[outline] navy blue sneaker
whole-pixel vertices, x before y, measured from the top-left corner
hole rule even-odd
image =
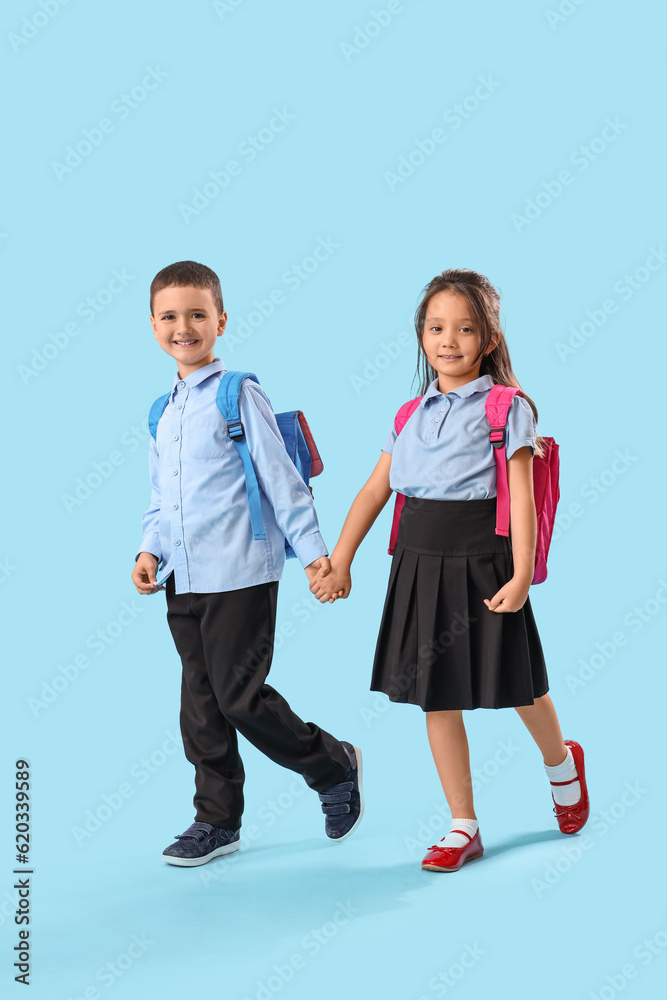
[[[165,849],[162,858],[165,862],[180,866],[195,866],[204,864],[216,857],[238,851],[240,844],[240,831],[234,831],[215,827],[207,823],[195,822],[182,834],[176,836],[176,842]]]
[[[362,781],[362,757],[360,749],[345,741],[341,741],[350,761],[350,765],[344,781],[334,785],[325,792],[318,793],[325,816],[325,833],[331,840],[342,841],[352,834],[361,820],[364,810],[364,803]]]

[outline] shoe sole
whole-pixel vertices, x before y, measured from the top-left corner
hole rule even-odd
[[[199,866],[204,864],[217,857],[238,851],[241,843],[238,841],[233,843],[223,846],[200,858],[179,858],[163,854],[160,858],[165,862],[176,866],[187,867]]]
[[[471,855],[465,859],[462,865],[453,867],[448,867],[438,866],[431,864],[422,864],[422,870],[426,870],[438,872],[451,872],[458,871],[469,861],[482,857],[483,851],[473,855]]]
[[[339,838],[328,838],[335,843],[339,843],[347,839],[354,833],[360,822],[364,813],[363,775],[362,755],[359,747],[354,747],[357,762],[358,782],[358,786],[360,801],[360,811],[356,821],[349,831]]]

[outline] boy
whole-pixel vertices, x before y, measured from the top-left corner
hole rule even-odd
[[[282,697],[265,682],[272,659],[278,585],[285,559],[286,536],[311,583],[328,560],[309,490],[285,450],[271,406],[259,386],[247,378],[242,384],[239,405],[241,421],[259,484],[267,540],[253,540],[243,466],[215,400],[224,365],[213,353],[227,322],[218,275],[204,265],[185,260],[164,268],[155,276],[150,290],[151,324],[159,346],[179,363],[172,391],[150,447],[151,503],[143,518],[143,538],[131,577],[140,595],[166,589],[167,620],[183,666],[180,721],[185,755],[195,767],[195,822],[164,851],[162,860],[178,866],[195,866],[238,849],[243,803],[244,769],[238,750],[237,731],[273,760],[303,775],[306,783],[320,794],[327,836],[341,841],[357,827],[363,812],[360,750],[296,716]]]

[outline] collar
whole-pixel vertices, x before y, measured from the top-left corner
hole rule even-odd
[[[462,398],[470,396],[475,393],[490,390],[494,384],[493,378],[489,373],[462,385],[456,389],[451,389],[447,395],[454,394]],[[435,378],[431,383],[421,402],[420,406],[424,406],[430,399],[444,395],[438,388],[438,378]]]
[[[179,378],[178,372],[176,373],[170,396],[173,397],[174,392],[181,382],[185,382],[190,388],[199,384],[212,375],[218,372],[225,372],[226,369],[222,360],[217,358],[213,362],[205,366],[203,366],[191,373],[183,379]]]

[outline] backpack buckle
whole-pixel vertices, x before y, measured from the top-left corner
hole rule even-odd
[[[240,420],[228,424],[228,430],[231,438],[237,440],[241,440],[244,436],[244,430],[242,422]]]
[[[489,437],[490,442],[494,448],[498,449],[504,447],[506,443],[506,427],[504,426],[500,428],[492,428]]]

